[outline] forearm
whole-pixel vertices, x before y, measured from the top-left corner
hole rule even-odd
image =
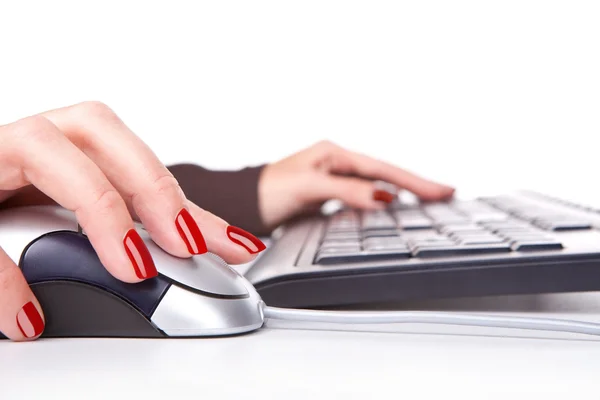
[[[235,171],[221,171],[209,170],[194,164],[176,164],[167,167],[178,181],[187,198],[202,208],[222,218],[231,224],[242,228],[256,235],[266,235],[270,233],[268,228],[264,226],[260,213],[258,189],[259,180],[264,166],[250,167]]]

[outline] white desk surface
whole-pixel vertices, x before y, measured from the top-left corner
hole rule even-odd
[[[106,399],[110,398],[175,399],[183,398],[240,399],[267,398],[286,399],[327,398],[428,398],[492,399],[539,398],[600,398],[600,337],[559,333],[489,328],[455,327],[439,325],[402,325],[373,327],[370,332],[342,331],[340,327],[313,325],[311,330],[288,323],[270,322],[262,329],[249,335],[214,339],[47,339],[26,343],[0,342],[0,399]],[[600,323],[600,293],[579,293],[444,300],[408,304],[411,309],[479,312],[566,318]],[[396,309],[395,305],[381,305],[377,309]],[[248,266],[239,266],[243,273]]]
[[[436,398],[487,399],[527,398],[598,398],[600,386],[600,337],[503,329],[436,326],[390,326],[375,328],[376,332],[357,332],[330,330],[325,326],[315,326],[318,330],[299,329],[292,325],[270,323],[263,329],[251,334],[236,337],[213,339],[144,340],[133,339],[49,339],[26,343],[0,342],[0,399],[106,399],[111,398],[176,399],[180,398],[215,399],[278,398],[285,399],[328,398]],[[420,309],[461,310],[493,312],[509,312],[513,315],[535,312],[540,315],[600,322],[600,293],[523,296],[423,302],[410,305]]]

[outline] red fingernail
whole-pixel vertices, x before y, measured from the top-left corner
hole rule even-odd
[[[233,226],[227,226],[227,234],[231,241],[243,247],[252,254],[258,253],[264,250],[266,247],[263,242],[256,237],[250,233],[240,228]]]
[[[156,277],[158,274],[156,267],[149,251],[142,238],[135,229],[129,230],[124,239],[124,244],[125,250],[132,264],[138,278],[145,279]]]
[[[34,304],[30,301],[21,308],[16,317],[16,321],[19,328],[24,337],[32,338],[37,336],[41,334],[44,328],[44,322],[40,314]]]
[[[386,191],[382,190],[377,190],[373,192],[373,199],[377,201],[382,201],[386,203],[390,203],[393,201],[394,197],[392,194]]]
[[[208,250],[203,236],[197,224],[191,215],[186,209],[182,209],[177,216],[175,223],[178,231],[185,243],[190,253],[196,255],[206,253]]]

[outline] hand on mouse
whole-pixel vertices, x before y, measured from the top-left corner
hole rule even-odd
[[[4,201],[4,206],[36,203],[31,196],[43,197],[73,211],[103,264],[114,277],[126,282],[138,282],[157,276],[157,271],[151,256],[143,241],[134,229],[134,219],[141,221],[153,240],[166,251],[175,256],[186,257],[211,251],[232,264],[249,262],[265,247],[256,237],[240,229],[230,226],[223,220],[201,209],[187,200],[177,181],[151,150],[126,126],[110,108],[98,102],[86,102],[72,106],[53,110],[0,127],[0,203]],[[0,331],[13,340],[35,339],[42,333],[44,325],[43,312],[17,266],[0,248]]]
[[[396,193],[390,193],[377,187],[374,180],[381,180],[410,191],[423,200],[431,201],[449,199],[454,195],[454,188],[430,181],[395,166],[346,149],[327,141],[323,141],[275,163],[266,166],[261,176],[259,184],[259,193],[261,217],[266,226],[273,228],[292,216],[320,207],[326,200],[339,199],[349,206],[364,209],[381,209],[385,204],[392,201]]]

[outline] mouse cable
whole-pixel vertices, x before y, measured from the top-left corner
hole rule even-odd
[[[308,322],[347,324],[383,324],[416,323],[475,326],[550,331],[556,331],[592,335],[600,335],[600,324],[562,319],[539,318],[462,314],[451,312],[415,311],[339,311],[279,308],[264,305],[263,310],[266,319]]]

